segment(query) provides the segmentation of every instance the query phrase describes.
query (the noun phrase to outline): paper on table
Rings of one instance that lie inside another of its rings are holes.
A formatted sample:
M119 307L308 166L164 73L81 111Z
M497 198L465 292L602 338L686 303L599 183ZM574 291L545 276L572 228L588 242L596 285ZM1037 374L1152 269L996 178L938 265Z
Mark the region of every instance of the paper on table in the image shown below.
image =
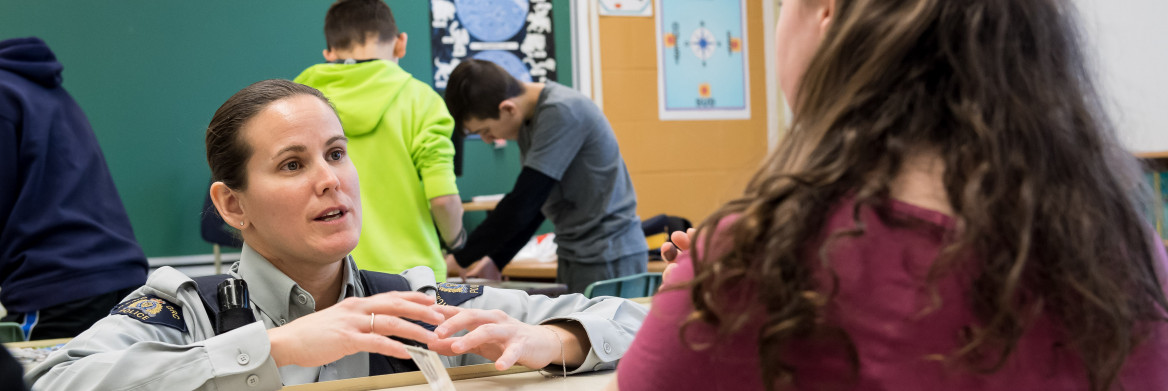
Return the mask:
M455 391L452 381L437 353L427 349L407 345L406 348L413 360L417 365L433 391Z

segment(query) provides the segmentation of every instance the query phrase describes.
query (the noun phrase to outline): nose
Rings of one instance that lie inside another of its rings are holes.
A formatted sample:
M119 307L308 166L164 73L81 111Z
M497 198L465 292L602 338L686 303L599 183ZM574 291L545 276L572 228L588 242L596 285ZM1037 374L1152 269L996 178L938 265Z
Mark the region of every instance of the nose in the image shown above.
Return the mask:
M340 183L340 179L336 172L336 168L328 164L318 164L317 167L319 167L316 177L316 195L324 195L331 190L335 192L339 187Z

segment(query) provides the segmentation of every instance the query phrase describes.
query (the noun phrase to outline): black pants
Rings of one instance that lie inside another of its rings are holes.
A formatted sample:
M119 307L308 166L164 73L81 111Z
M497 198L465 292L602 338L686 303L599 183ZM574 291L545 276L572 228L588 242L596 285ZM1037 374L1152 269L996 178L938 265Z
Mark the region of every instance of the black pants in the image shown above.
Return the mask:
M135 287L97 295L57 305L26 313L11 312L0 321L17 323L21 325L26 340L37 340L61 338L73 338L90 327L97 321L108 315L111 309L130 293L138 288Z

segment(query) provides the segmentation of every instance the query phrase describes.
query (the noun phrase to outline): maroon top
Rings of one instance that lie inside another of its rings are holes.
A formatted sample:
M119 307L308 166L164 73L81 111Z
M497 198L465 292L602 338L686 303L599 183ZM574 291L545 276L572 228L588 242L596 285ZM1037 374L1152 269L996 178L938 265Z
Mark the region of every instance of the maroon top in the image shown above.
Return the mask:
M1081 361L1071 348L1059 342L1060 328L1045 316L1026 332L1000 371L980 376L966 369L928 357L937 354L950 354L961 345L960 330L975 319L962 294L967 283L957 276L940 279L935 287L943 302L939 309L920 315L931 301L923 277L943 244L943 235L955 226L951 216L893 200L887 209L891 218L915 220L922 224L901 224L883 219L870 207L860 211L867 232L859 238L841 239L832 246L831 259L839 279L838 294L826 311L827 320L847 332L859 354L859 369L854 382L849 380L851 369L837 345L801 341L790 350L790 361L797 365L798 389L816 389L820 386L841 385L847 390L1088 390L1088 382ZM692 311L689 289L669 290L667 286L692 279L694 271L689 252L682 254L661 292L654 297L652 307L632 346L618 364L620 390L763 390L758 353L759 322L753 322L709 350L697 352L680 343L679 324ZM1168 390L1168 327L1159 323L1149 338L1128 359L1119 378L1125 391ZM830 213L824 233L853 227L850 201ZM691 342L713 341L713 328L696 322L686 330ZM1155 254L1162 270L1166 257L1163 247ZM721 232L737 218L730 217L718 225Z

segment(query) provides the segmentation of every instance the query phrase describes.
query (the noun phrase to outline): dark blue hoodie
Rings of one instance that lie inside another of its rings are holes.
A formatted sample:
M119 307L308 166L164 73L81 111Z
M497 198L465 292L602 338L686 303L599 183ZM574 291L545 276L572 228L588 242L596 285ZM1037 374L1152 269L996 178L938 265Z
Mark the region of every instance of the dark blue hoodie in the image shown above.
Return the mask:
M61 86L63 68L47 45L37 37L0 41L0 301L10 312L29 312L50 306L144 284L148 266L146 258L135 240L130 224L94 134L82 110Z

